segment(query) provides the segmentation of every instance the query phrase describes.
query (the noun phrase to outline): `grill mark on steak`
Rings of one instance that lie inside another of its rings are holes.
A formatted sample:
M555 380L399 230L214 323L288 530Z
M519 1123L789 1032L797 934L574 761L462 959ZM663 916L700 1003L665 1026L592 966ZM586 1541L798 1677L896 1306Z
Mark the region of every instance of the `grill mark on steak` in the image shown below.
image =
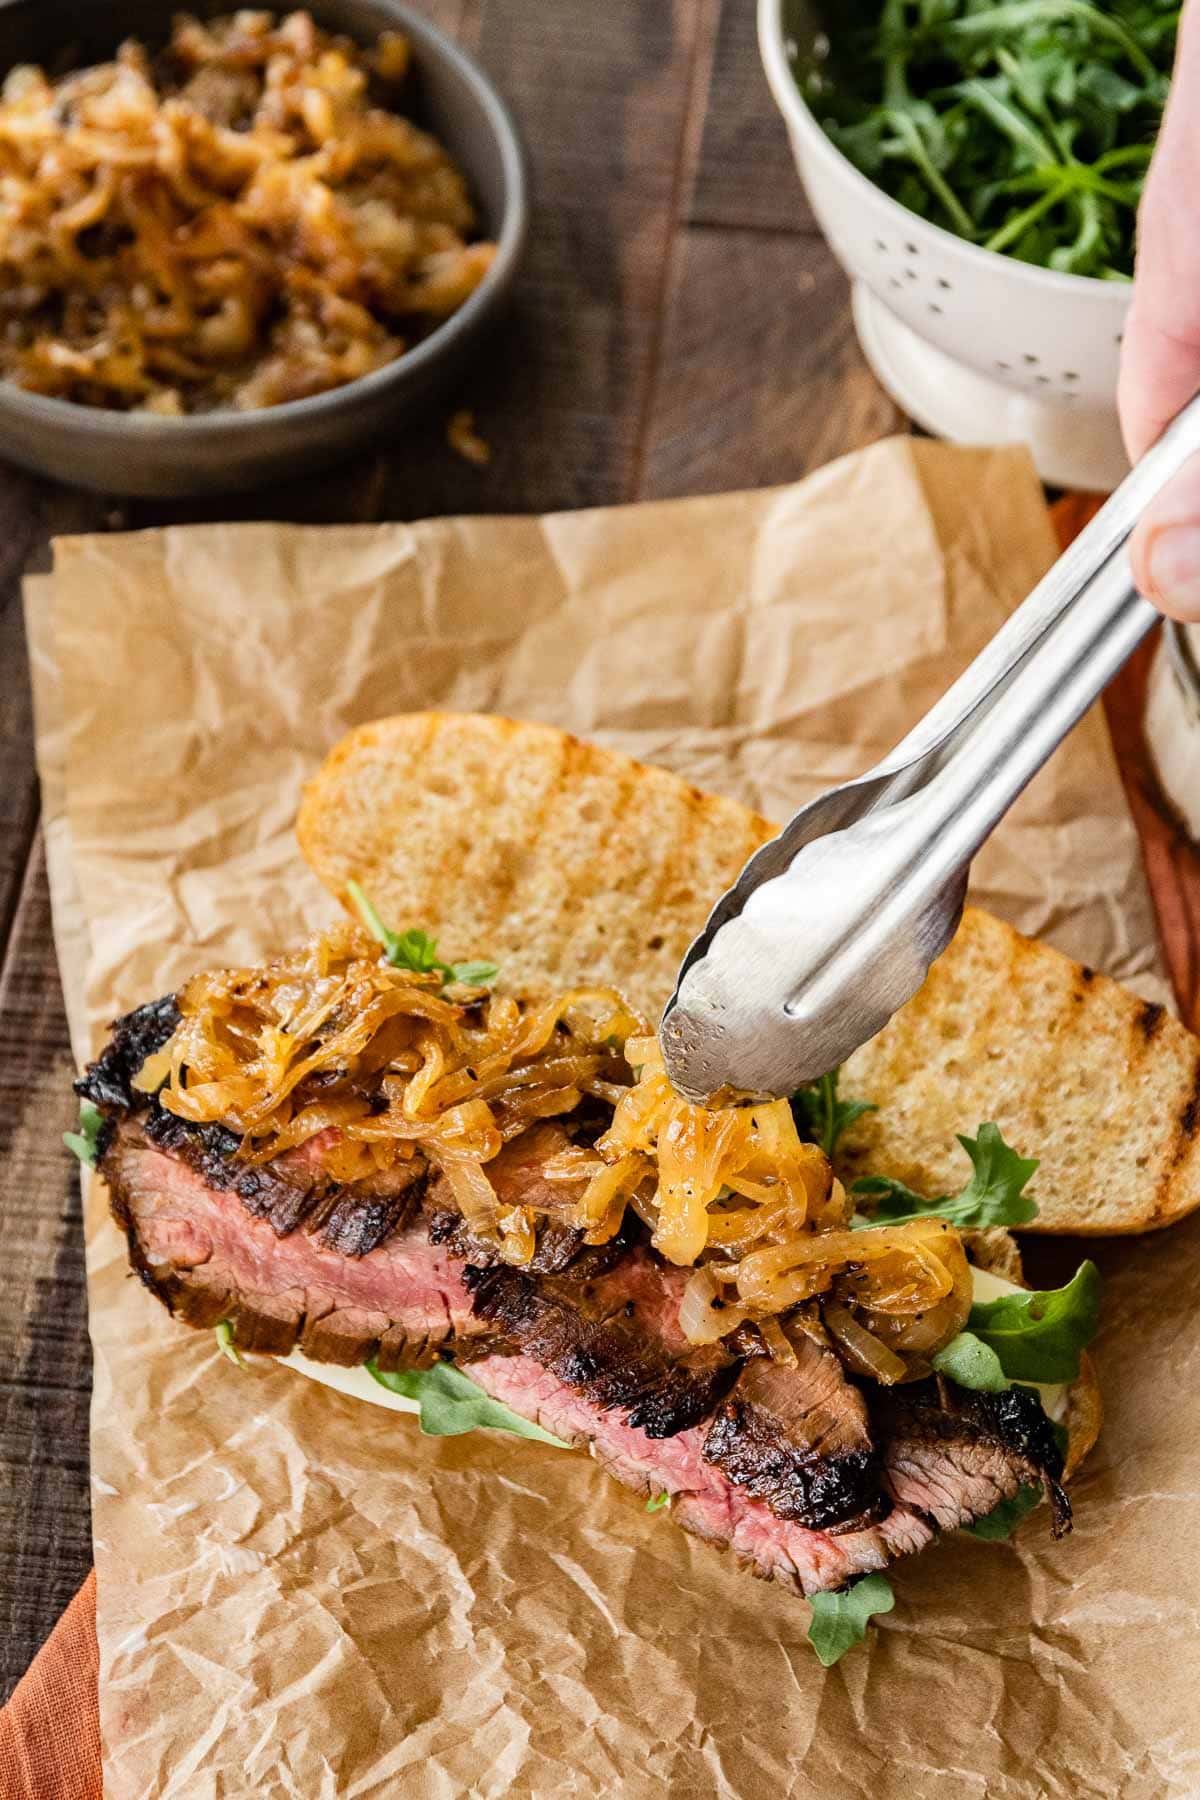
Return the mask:
M572 1138L560 1124L545 1123L533 1126L507 1145L485 1168L503 1206L568 1206L580 1199L587 1181L551 1182L541 1172L546 1160L571 1146ZM635 1238L634 1227L628 1226L605 1245L586 1246L583 1231L561 1220L543 1215L537 1222L537 1241L532 1261L523 1267L533 1275L570 1273L574 1278L587 1279L613 1266ZM441 1174L431 1184L427 1203L431 1236L454 1255L479 1266L488 1266L500 1259L497 1245L472 1232L454 1203L449 1184ZM605 1127L596 1124L596 1136Z
M414 1158L411 1163L396 1170L388 1193L377 1187L367 1191L356 1186L337 1191L320 1229L321 1240L331 1249L343 1255L358 1258L369 1254L407 1223L418 1209L429 1179L428 1165L422 1159Z
M930 1518L940 1529L953 1529L984 1516L1025 1485L1042 1486L1051 1504L1053 1536L1060 1537L1071 1529L1071 1504L1061 1485L1063 1458L1052 1427L1035 1393L1016 1386L998 1395L975 1392L938 1378L892 1390L881 1390L871 1409L885 1436L885 1482L892 1495L905 1506Z
M494 1327L507 1345L523 1353L604 1411L619 1409L650 1438L667 1438L704 1420L737 1371L736 1359L716 1345L673 1359L642 1326L630 1302L615 1295L615 1304L605 1307L598 1282L564 1290L549 1280L536 1281L522 1271L501 1265L483 1268L468 1264L463 1279L473 1298L475 1315Z
M266 1220L281 1238L302 1227L317 1232L330 1248L350 1257L367 1255L408 1224L425 1196L429 1173L427 1161L417 1153L409 1163L365 1183L335 1183L319 1166L320 1139L257 1166L237 1160L241 1137L219 1124L188 1121L165 1109L158 1096L142 1092L132 1084L146 1059L166 1044L181 1020L175 995L168 995L114 1021L106 1048L75 1084L76 1091L106 1112L98 1148L102 1156L118 1127L114 1114L136 1117L149 1140L187 1163L211 1188L236 1194L252 1218ZM568 1146L572 1139L558 1126L542 1124L505 1148L489 1169L503 1204L513 1207L550 1194L569 1203L585 1184L547 1184L540 1170L547 1157ZM620 1239L609 1248L584 1249L582 1233L553 1219L541 1227L532 1267L539 1272L561 1271L579 1259L581 1274L593 1273L617 1259L627 1239ZM466 1256L478 1247L454 1212L464 1237L454 1252Z
M717 1414L704 1442L703 1455L754 1497L764 1501L779 1518L797 1520L810 1527L850 1531L877 1517L884 1507L880 1491L881 1460L873 1439L865 1400L833 1351L803 1336L795 1345L795 1367L766 1358L748 1362Z
M235 1160L241 1138L218 1125L198 1125L178 1118L156 1102L140 1120L148 1140L187 1163L210 1187L237 1195L252 1218L266 1220L280 1238L302 1227L316 1233L330 1248L350 1257L368 1254L409 1221L420 1204L428 1176L428 1164L419 1154L367 1183L338 1184L327 1177L320 1165L321 1138L260 1165Z
M560 1275L575 1281L590 1280L614 1267L638 1241L640 1233L636 1220L603 1245L585 1245L583 1232L551 1219L539 1231L534 1256L524 1269L533 1274ZM453 1257L485 1268L500 1260L498 1246L471 1232L459 1212L437 1202L446 1190L440 1177L429 1183L425 1212L431 1242L444 1246Z
M566 1121L535 1125L510 1143L485 1168L502 1204L507 1207L550 1203L556 1207L574 1204L582 1194L587 1181L547 1182L540 1169L547 1159L569 1147L578 1137L584 1115L598 1136L608 1120L597 1119L594 1102L589 1114L573 1114ZM588 1245L582 1230L552 1216L537 1217L535 1254L523 1270L532 1275L561 1275L576 1281L589 1281L613 1268L645 1234L639 1221L630 1213L619 1232L604 1244ZM439 1174L431 1179L424 1202L432 1241L445 1246L452 1255L476 1266L485 1267L501 1262L498 1244L472 1231L456 1207L446 1176Z

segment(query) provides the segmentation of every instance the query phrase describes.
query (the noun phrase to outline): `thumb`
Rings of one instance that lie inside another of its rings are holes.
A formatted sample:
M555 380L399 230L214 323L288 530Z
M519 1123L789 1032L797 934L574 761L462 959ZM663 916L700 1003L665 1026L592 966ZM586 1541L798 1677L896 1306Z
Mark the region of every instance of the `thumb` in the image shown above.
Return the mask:
M1153 501L1131 538L1130 549L1134 579L1138 590L1169 616L1182 620L1200 620L1200 457L1194 457Z

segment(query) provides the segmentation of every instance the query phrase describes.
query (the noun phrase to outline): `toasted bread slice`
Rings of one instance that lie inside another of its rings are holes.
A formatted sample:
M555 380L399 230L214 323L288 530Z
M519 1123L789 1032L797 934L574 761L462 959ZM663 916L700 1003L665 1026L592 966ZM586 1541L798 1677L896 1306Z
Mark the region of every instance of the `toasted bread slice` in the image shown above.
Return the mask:
M488 716L427 713L401 716L358 728L335 748L304 794L298 827L302 851L325 886L345 901L347 881L357 879L392 926L422 925L436 933L447 959L485 955L500 963L506 986L530 990L597 983L618 985L656 1022L684 952L716 898L774 827L734 802L704 794L679 778L547 728ZM1200 1041L1159 1008L982 912L968 909L959 932L918 995L843 1071L844 1093L880 1102L845 1139L849 1173L891 1173L930 1195L958 1189L969 1170L955 1137L993 1119L1014 1148L1041 1159L1033 1190L1041 1208L1033 1230L1102 1234L1137 1232L1171 1223L1200 1204Z

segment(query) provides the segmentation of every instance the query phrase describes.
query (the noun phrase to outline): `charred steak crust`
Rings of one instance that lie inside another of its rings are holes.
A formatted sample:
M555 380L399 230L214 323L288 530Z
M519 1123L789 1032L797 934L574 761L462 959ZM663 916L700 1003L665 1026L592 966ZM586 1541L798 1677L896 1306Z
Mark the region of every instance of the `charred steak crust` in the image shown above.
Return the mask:
M484 1350L487 1331L475 1319L456 1264L431 1244L421 1220L394 1234L369 1257L348 1256L309 1231L277 1236L268 1220L251 1218L238 1194L207 1181L180 1155L162 1150L146 1135L143 1119L122 1119L101 1165L109 1190L113 1217L125 1231L133 1269L180 1320L200 1329L229 1320L236 1348L283 1356L297 1348L315 1360L353 1366L375 1357L382 1369L423 1367L452 1353L464 1357Z
M763 1500L778 1517L793 1520L811 1529L856 1530L884 1511L878 1488L882 1462L876 1451L851 1451L832 1459L805 1452L788 1443L775 1420L760 1410L734 1401L721 1406L704 1442L703 1455L756 1499Z
M603 1245L587 1246L582 1231L552 1220L539 1233L535 1254L525 1270L532 1274L561 1275L577 1281L586 1281L612 1269L643 1235L636 1219ZM484 1268L499 1260L496 1247L470 1231L460 1213L435 1202L440 1183L430 1181L425 1207L431 1243L446 1247L451 1256Z
M887 1485L906 1504L932 1518L942 1529L951 1529L983 1515L1002 1500L1013 1497L1022 1485L1042 1485L1051 1504L1053 1536L1061 1537L1071 1530L1072 1508L1061 1482L1064 1464L1062 1451L1036 1392L1017 1386L996 1395L969 1390L941 1377L880 1392L871 1409L886 1441Z
M873 1439L866 1401L833 1352L806 1338L795 1344L795 1366L766 1361L751 1362L742 1370L730 1395L719 1408L704 1443L703 1456L756 1498L764 1501L778 1517L795 1520L813 1529L854 1530L878 1517L885 1508L881 1491L882 1461Z
M1072 1506L1061 1482L1064 1469L1064 1454L1038 1395L1031 1389L1015 1385L1007 1391L993 1394L952 1387L952 1404L959 1417L968 1419L978 1432L993 1439L1032 1468L1041 1479L1051 1507L1054 1535L1059 1538L1071 1530Z
M462 1279L472 1295L475 1315L489 1323L512 1351L530 1357L575 1393L606 1411L620 1410L631 1425L655 1440L677 1435L706 1419L739 1366L727 1353L696 1352L674 1360L622 1312L592 1318L577 1291L562 1292L549 1281L536 1281L512 1267L467 1265Z
M370 1187L332 1182L311 1160L298 1153L264 1165L248 1165L234 1159L241 1140L222 1126L192 1124L167 1111L154 1098L140 1124L154 1145L179 1157L213 1188L236 1194L252 1218L265 1219L280 1238L303 1226L343 1255L358 1257L368 1254L412 1219L425 1190L429 1169L423 1158L415 1157L410 1166L394 1171L386 1183Z
M150 1142L181 1159L216 1190L236 1193L251 1217L267 1219L280 1237L303 1225L316 1232L331 1248L349 1256L365 1256L409 1221L424 1193L428 1172L424 1159L414 1158L410 1169L400 1171L384 1190L335 1183L302 1156L291 1156L263 1166L249 1166L234 1160L242 1139L220 1124L200 1124L180 1118L162 1106L158 1096L139 1091L132 1083L145 1061L167 1043L181 1020L176 997L171 994L121 1017L112 1025L109 1043L75 1084L76 1091L106 1113L97 1149L102 1163L122 1115L136 1117Z
M176 995L169 994L118 1018L112 1025L110 1038L101 1054L74 1083L75 1092L107 1114L98 1145L101 1155L113 1128L112 1111L128 1112L148 1104L148 1097L133 1087L133 1080L147 1059L167 1043L181 1020Z

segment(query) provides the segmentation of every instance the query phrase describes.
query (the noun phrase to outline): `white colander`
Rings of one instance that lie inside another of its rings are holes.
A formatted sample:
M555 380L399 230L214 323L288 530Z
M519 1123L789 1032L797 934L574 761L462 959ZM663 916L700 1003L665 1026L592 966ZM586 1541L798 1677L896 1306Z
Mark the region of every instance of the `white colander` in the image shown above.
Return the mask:
M1115 403L1120 341L1132 290L1128 284L1043 270L970 244L903 208L863 176L830 141L807 107L792 73L784 14L794 10L785 0L758 0L759 43L768 79L787 126L794 156L816 217L835 254L852 278L854 317L862 349L881 383L904 410L925 428L960 444L1023 442L1029 445L1043 479L1055 485L1097 491L1114 488L1129 467L1120 440Z

